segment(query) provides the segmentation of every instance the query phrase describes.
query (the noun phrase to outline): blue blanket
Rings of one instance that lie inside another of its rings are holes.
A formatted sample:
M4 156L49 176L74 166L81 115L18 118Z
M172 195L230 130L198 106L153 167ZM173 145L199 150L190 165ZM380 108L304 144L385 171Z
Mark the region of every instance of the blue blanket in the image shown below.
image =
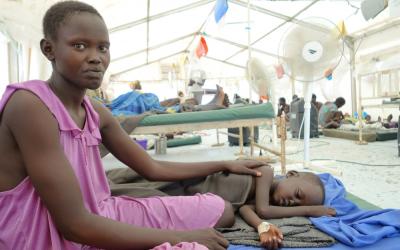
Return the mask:
M325 187L325 205L335 208L338 216L332 217L328 217L310 218L314 225L319 229L330 235L348 246L359 247L365 246L373 244L383 238L388 237L396 237L400 236L400 210L391 209L375 210L362 210L353 203L345 198L346 191L342 183L329 174L319 174L320 177Z
M155 94L149 93L140 93L136 91L132 91L125 94L121 95L115 99L109 104L107 105L115 116L122 115L137 115L143 113L147 111L166 111L166 107L161 106L158 98ZM179 108L178 106L174 108Z
M385 238L377 242L372 245L361 247L352 247L345 245L341 243L337 243L334 245L329 247L315 248L281 248L278 250L399 250L400 242L400 237L396 237L394 238ZM238 245L234 245L230 244L228 250L265 250L265 248L254 247L250 246Z

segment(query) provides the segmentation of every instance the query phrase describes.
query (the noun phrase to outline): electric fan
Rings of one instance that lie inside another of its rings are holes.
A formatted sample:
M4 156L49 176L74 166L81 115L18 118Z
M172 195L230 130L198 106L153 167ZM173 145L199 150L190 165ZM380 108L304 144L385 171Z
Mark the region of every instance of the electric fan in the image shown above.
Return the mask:
M311 96L311 91L313 83L325 78L329 78L339 63L342 57L344 48L344 42L342 34L337 26L328 20L321 18L309 18L300 22L294 23L286 32L281 40L278 53L280 62L283 66L287 75L294 80L303 83L304 107L304 167L309 167L310 163L309 156L310 124Z
M273 65L266 65L259 59L255 57L251 57L247 63L246 73L247 79L253 91L254 91L260 96L258 97L263 97L267 96L269 100L275 108L276 104L274 89L274 83L277 79L276 73L275 69ZM272 130L272 137L273 143L276 148L277 145L277 135L276 130L277 128L275 123L273 123Z
M261 97L266 96L270 97L273 104L273 100L274 96L273 91L273 86L272 82L276 79L275 68L271 65L267 66L258 58L253 57L248 60L247 65L247 78L249 82L252 89Z

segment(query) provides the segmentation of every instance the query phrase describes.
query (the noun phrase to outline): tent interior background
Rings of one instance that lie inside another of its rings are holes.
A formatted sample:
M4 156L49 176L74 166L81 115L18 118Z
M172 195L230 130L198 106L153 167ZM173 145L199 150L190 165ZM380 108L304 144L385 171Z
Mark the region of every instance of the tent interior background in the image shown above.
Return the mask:
M110 32L111 50L111 63L104 81L103 87L112 99L129 90L128 83L134 80L141 80L143 92L153 92L162 100L176 96L177 90L185 90L191 68L202 68L207 74L206 88L215 88L215 84L221 85L232 101L233 94L237 93L244 97L249 97L249 86L246 78L245 69L248 58L247 0L229 0L229 8L223 20L217 24L214 19L213 10L216 1L210 0L111 0L85 0L90 4L97 8L104 18ZM356 110L357 100L355 90L355 83L351 76L358 72L380 70L386 67L391 68L399 66L400 49L400 36L392 35L399 33L399 18L390 17L389 7L372 20L365 21L360 10L361 0L344 0L282 1L252 0L250 6L251 55L259 58L267 65L277 64L278 51L281 39L291 26L293 18L301 20L311 17L323 17L336 24L344 20L348 34L357 37L354 69L351 71L351 57L347 46L340 64L333 74L333 80L329 81L324 79L315 84L313 91L321 102L332 101L337 97L342 96L347 100L342 110L351 114ZM51 71L50 65L40 53L39 42L42 36L41 27L41 19L45 11L56 0L0 0L0 94L8 83L34 79L47 79ZM291 79L286 76L282 79L275 81L276 97L284 96L289 103L294 92L302 97L302 84L297 82L292 85ZM388 194L392 190L398 190L400 184L397 179L374 193L389 191L383 202L379 194L371 199L383 207L400 208L397 202L399 197L394 193ZM379 107L365 109L375 119L392 114L397 118L399 114L398 107L386 108ZM205 37L209 50L207 55L197 60L193 54L201 35ZM395 144L378 144L390 149L390 156L384 155L387 164L398 164ZM360 195L369 196L364 186L358 189L352 181L357 174L346 176L350 189ZM368 76L363 84L363 94L371 93L376 79ZM372 99L367 101L372 105L379 104L383 99ZM394 174L391 167L382 179ZM254 92L252 96L256 102L258 96ZM347 144L350 149L355 144Z
M213 10L216 1L208 0L182 0L172 1L152 0L135 0L93 1L86 1L96 7L103 16L110 31L111 49L111 63L103 86L111 98L128 91L128 82L138 79L143 82L144 91L158 93L161 100L176 96L177 90L184 90L191 68L203 68L207 76L206 87L215 87L216 83L220 84L232 99L234 92L246 96L250 95L245 74L245 68L248 57L247 1L239 0L229 1L229 9L224 18L218 25L215 21ZM251 0L250 23L252 56L260 58L267 65L277 64L277 57L281 39L291 26L290 18L301 20L311 17L323 17L336 24L343 19L349 34L387 18L388 8L370 22L365 21L359 8L362 1L332 0L294 1L279 1ZM0 19L0 51L2 56L0 63L3 72L0 77L0 93L7 83L39 78L44 80L49 76L50 66L41 54L38 47L41 36L41 18L48 6L55 2L54 0L20 1L1 0ZM315 84L314 92L322 102L343 96L348 102L343 111L351 113L355 111L355 102L350 102L355 96L351 89L349 55L347 51L335 73L332 81L322 80ZM393 49L399 42L399 38L390 35L394 31L390 29L386 34L363 39L356 52L357 59L388 47ZM283 96L290 102L293 91L302 96L302 84L296 82L292 90L290 78L286 77L275 83L277 92L274 96ZM209 50L207 56L198 60L194 57L193 52L197 45L201 34L205 37ZM364 67L380 67L388 58L378 58L372 56L375 61L369 58L359 62ZM384 109L385 115L396 111ZM396 62L396 57L390 60Z

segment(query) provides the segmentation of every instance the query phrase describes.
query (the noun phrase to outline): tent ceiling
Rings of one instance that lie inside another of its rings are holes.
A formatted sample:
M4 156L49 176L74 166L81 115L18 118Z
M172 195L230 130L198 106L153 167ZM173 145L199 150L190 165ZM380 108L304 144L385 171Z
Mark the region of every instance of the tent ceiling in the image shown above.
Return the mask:
M112 0L85 0L97 8L103 16L110 31L111 49L111 60L110 71L115 76L119 76L148 64L161 61L177 62L180 54L188 54L196 48L200 35L204 36L210 49L206 59L216 62L241 68L245 67L248 56L247 1L243 0L229 0L229 9L222 24L216 24L213 15L215 0ZM306 18L312 16L324 17L334 22L345 19L347 23L359 24L363 22L360 11L356 12L354 6L359 7L361 0L308 0L286 1L251 0L250 10L251 43L252 55L261 57L269 63L275 63L280 40L291 24L286 22L298 22L303 23ZM18 41L24 40L24 34L30 34L25 38L33 44L38 44L41 35L40 20L48 6L52 5L57 0L38 0L34 1L24 0L13 1L9 0L0 0L0 23L9 28L8 33ZM13 10L26 14L25 19L18 18L13 15ZM21 30L24 25L29 28L29 32Z

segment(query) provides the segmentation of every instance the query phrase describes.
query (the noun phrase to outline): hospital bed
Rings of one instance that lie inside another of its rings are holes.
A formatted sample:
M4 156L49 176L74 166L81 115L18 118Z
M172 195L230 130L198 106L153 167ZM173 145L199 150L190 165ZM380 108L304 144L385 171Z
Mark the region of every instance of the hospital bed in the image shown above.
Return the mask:
M253 156L254 147L262 148L280 157L283 174L285 171L285 157L284 146L285 136L281 136L281 151L279 152L268 148L255 142L254 137L254 127L266 124L272 124L275 118L275 114L271 103L264 103L266 104L248 105L217 110L179 113L172 114L152 115L144 117L140 122L138 127L135 128L132 134L142 135L145 134L156 134L162 136L168 133L173 133L195 131L211 129L217 129L217 140L219 144L219 129L228 128L239 128L239 135L229 135L238 137L240 149L239 155L244 156L243 149L243 127L250 127L250 156ZM284 121L281 129L285 130Z

